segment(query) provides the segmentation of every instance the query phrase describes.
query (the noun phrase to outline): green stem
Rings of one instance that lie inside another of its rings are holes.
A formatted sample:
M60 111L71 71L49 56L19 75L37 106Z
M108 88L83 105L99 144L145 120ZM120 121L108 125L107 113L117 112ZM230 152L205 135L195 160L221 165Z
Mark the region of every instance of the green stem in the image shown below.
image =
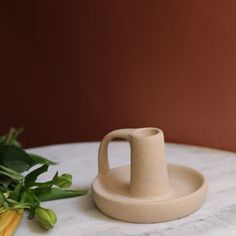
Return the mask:
M15 131L15 129L13 128L11 128L5 139L4 144L8 145L12 143L11 142L13 135Z

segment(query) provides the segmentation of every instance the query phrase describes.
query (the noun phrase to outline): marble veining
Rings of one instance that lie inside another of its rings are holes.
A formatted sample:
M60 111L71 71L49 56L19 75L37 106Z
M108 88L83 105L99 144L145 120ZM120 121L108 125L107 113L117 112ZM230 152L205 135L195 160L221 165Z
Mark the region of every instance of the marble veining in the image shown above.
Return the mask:
M155 224L134 224L117 221L106 216L96 209L89 195L78 198L54 201L42 203L44 207L50 207L56 211L58 218L58 222L54 229L48 232L44 231L33 221L27 220L26 214L15 235L18 236L26 236L43 235L56 236L60 235L77 236L154 236L171 236L175 235L182 236L201 236L205 235L214 236L230 236L236 235L236 155L235 153L213 149L193 146L168 143L166 147L167 162L187 165L199 170L206 176L209 186L207 198L201 209L189 216L175 221ZM49 172L41 177L41 179L46 179L54 174L57 169L59 173L70 172L74 177L73 188L90 188L91 183L97 173L97 154L99 145L98 141L88 143L80 143L57 145L30 149L31 152L43 155L57 162L58 165L50 167ZM109 146L109 155L111 167L121 166L129 163L129 145L125 142L112 142Z

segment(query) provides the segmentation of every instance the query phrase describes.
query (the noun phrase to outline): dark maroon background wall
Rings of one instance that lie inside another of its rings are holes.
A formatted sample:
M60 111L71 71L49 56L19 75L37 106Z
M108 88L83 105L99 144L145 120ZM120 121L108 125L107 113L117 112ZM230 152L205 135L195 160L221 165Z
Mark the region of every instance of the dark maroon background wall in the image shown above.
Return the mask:
M26 130L22 138L26 146L32 146L66 142L98 140L110 130L125 127L157 126L163 129L168 141L180 142L236 150L236 16L235 12L236 4L235 0L200 0L196 1L182 0L154 0L140 1L136 0L66 1L26 0L28 1L1 1L1 37L0 41L1 57L1 98L0 131L4 132L11 126L24 126Z

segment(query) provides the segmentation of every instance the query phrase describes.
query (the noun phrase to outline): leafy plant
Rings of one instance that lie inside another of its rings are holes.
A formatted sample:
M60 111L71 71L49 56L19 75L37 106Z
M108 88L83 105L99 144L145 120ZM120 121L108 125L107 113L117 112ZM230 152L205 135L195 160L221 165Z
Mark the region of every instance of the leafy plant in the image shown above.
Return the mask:
M45 209L40 206L41 202L44 201L81 196L87 193L87 190L68 190L72 183L72 175L65 173L61 175L57 172L55 174L52 179L44 182L38 182L37 180L40 175L48 171L49 166L56 164L56 163L38 155L29 153L23 150L20 143L17 139L18 135L24 130L20 129L11 128L8 134L6 134L0 137L0 226L1 224L1 214L11 211L16 211L20 209L27 209L29 213L27 218L32 219L36 216L40 225L46 229L51 229L56 222L56 214L50 209ZM37 165L41 165L37 168L33 168L35 169L29 172L30 168Z

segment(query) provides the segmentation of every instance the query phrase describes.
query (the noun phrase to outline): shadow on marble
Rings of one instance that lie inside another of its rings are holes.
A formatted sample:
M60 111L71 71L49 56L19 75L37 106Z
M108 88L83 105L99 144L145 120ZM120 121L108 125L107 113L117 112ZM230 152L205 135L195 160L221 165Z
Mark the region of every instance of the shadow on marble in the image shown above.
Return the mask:
M38 224L37 220L35 220L23 219L26 221L27 227L32 233L43 234L44 234L48 231L44 229Z
M105 222L118 222L120 223L121 221L116 220L104 214L97 208L92 199L91 193L90 189L89 192L86 196L81 198L79 204L79 211L82 212L90 217L91 217L97 220Z

